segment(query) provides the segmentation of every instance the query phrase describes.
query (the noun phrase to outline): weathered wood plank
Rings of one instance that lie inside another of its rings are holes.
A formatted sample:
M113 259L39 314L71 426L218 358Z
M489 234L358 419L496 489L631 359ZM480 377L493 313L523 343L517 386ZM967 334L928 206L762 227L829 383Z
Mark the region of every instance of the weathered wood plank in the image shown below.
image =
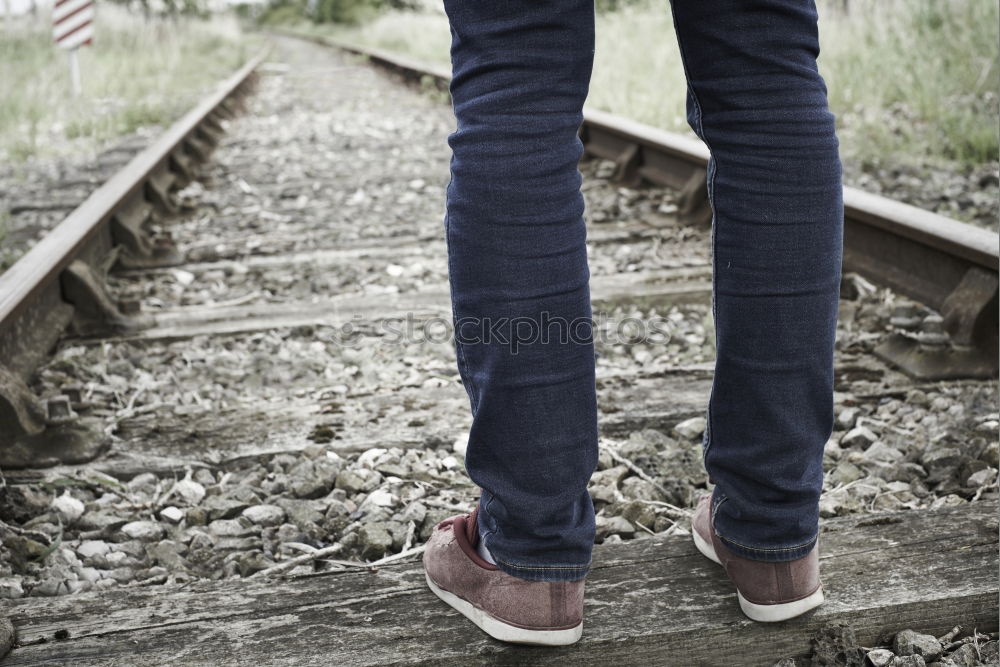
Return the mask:
M270 329L305 326L342 326L349 323L356 328L384 320L414 318L433 318L451 321L451 311L447 284L434 284L415 292L372 294L354 292L332 295L318 303L306 302L266 303L232 306L209 304L170 309L153 314L154 325L150 328L116 337L78 340L82 344L101 344L118 341L181 340L203 335L225 336ZM706 265L597 276L592 280L592 299L596 309L628 303L662 307L692 303L707 303L711 293L711 267Z
M453 664L700 665L771 665L776 658L806 653L812 633L828 622L852 624L861 643L870 646L903 627L941 635L957 622L986 631L997 629L997 501L993 499L936 512L871 515L825 522L821 567L829 601L813 614L781 624L754 624L740 615L733 590L719 568L697 554L687 537L652 537L618 545L596 547L594 570L589 578L584 638L576 645L558 650L507 646L489 639L436 599L426 588L419 563L394 564L374 571L322 574L281 581L204 582L184 587L134 588L58 598L25 599L13 602L6 611L18 629L21 647L13 650L6 664L160 665L164 664L373 665ZM68 631L69 639L54 640L56 631Z
M180 267L153 267L115 271L116 276L128 278L144 278L157 275L169 275L179 268L195 273L216 269L224 269L237 262L250 269L261 269L293 267L305 264L321 267L333 267L363 259L385 260L392 263L429 257L444 264L446 251L442 228L442 235L429 237L414 234L380 239L366 239L340 242L337 248L325 248L281 254L245 254L218 260L187 263ZM663 231L642 223L632 223L612 228L598 227L588 230L587 242L591 245L615 245L648 241L663 236ZM698 266L708 266L703 262Z
M280 403L266 403L194 415L174 415L168 408L123 420L117 434L123 441L108 454L89 464L41 471L5 471L9 481L21 482L83 469L96 469L125 479L140 472L181 472L188 466L227 466L239 460L295 452L313 443L308 436L316 425L336 423L336 437L327 446L341 453L358 452L374 447L425 448L448 447L468 429L469 419L467 396L458 383L440 387L404 387L372 394L342 396L343 413L321 414L324 402L312 399L313 390ZM713 363L706 363L674 368L650 366L639 373L620 373L603 369L597 373L601 436L623 439L636 430L651 428L667 432L679 421L703 414L712 383ZM846 377L871 377L873 384L898 379L904 387L916 386L877 360L840 355L836 368L838 384Z
M124 478L146 471L160 473L181 471L190 466L225 466L238 460L299 451L312 443L308 435L318 425L336 424L335 437L326 446L342 454L362 451L374 447L425 448L448 447L467 430L471 419L465 390L457 383L439 387L405 387L372 394L341 396L342 412L324 413L324 402L305 395L278 403L264 403L193 415L174 415L167 405L163 411L151 412L122 420L116 433L122 442L106 455L90 463L41 471L6 471L9 480L21 482L74 470L93 469ZM668 432L678 422L703 413L711 386L712 370L710 364L642 374L604 374L599 381L599 399L602 410L601 429L604 436L625 437L632 431L650 427Z

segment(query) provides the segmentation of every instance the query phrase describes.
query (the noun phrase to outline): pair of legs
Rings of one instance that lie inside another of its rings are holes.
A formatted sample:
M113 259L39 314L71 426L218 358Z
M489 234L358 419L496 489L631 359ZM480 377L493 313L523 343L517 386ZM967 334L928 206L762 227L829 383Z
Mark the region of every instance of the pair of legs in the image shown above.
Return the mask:
M594 509L586 487L597 462L597 406L585 229L578 163L583 149L578 137L594 54L594 0L444 0L452 29L453 101L458 126L449 139L453 152L445 222L459 366L474 414L466 460L468 474L482 490L477 533L503 573L534 581L576 581L588 572L595 530ZM710 149L709 194L714 212L712 238L717 359L704 440L705 465L715 485L712 504L715 531L723 544L738 556L757 561L793 561L811 552L817 536L822 452L832 428L833 353L842 255L842 188L838 147L823 81L817 71L818 39L814 0L672 0L672 10L688 83L688 120Z

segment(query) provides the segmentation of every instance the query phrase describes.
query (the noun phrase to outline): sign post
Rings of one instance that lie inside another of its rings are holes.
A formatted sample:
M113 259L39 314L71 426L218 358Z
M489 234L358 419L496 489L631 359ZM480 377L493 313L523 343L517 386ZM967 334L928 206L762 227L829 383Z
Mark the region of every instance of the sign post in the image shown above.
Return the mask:
M69 51L70 74L73 97L79 96L81 91L80 69L79 65L78 50L80 46L92 44L94 9L93 0L57 0L53 12L53 37L58 46Z

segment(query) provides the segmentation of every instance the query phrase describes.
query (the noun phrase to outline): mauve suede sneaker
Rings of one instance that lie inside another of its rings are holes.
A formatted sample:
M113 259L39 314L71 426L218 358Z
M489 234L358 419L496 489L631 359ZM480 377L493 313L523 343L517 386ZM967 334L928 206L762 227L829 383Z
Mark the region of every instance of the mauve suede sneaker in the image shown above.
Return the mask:
M774 622L788 620L818 607L823 602L824 597L819 577L818 545L807 555L797 560L785 562L763 562L750 560L736 555L724 545L715 533L711 518L711 496L706 496L701 500L692 517L692 534L696 546L701 553L724 568L727 574L736 586L741 609L752 620L762 622Z
M569 582L544 582L523 580L510 575L484 560L477 554L478 530L476 516L479 507L470 514L453 517L437 524L426 545L423 560L428 586L437 596L461 613L490 636L505 642L553 646L573 644L581 638L584 596L584 580Z

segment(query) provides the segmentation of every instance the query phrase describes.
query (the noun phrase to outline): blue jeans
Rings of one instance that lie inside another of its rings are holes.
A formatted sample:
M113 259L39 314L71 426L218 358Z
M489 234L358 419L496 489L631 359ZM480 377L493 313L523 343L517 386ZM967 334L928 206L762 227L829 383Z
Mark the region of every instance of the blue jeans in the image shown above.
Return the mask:
M595 531L594 508L586 487L597 462L597 401L585 229L578 163L583 150L578 134L592 67L594 44L594 0L444 0L452 31L452 95L458 129L448 138L453 152L445 222L458 363L474 414L465 464L472 480L482 488L478 529L501 569L526 580L575 580L588 572ZM709 195L713 211L712 237L717 358L704 439L705 465L714 483L715 530L735 553L756 560L782 561L800 558L812 548L817 535L823 447L832 430L833 354L842 260L843 208L838 143L823 81L817 70L817 18L813 0L673 0L673 16L688 82L688 122L710 148Z

